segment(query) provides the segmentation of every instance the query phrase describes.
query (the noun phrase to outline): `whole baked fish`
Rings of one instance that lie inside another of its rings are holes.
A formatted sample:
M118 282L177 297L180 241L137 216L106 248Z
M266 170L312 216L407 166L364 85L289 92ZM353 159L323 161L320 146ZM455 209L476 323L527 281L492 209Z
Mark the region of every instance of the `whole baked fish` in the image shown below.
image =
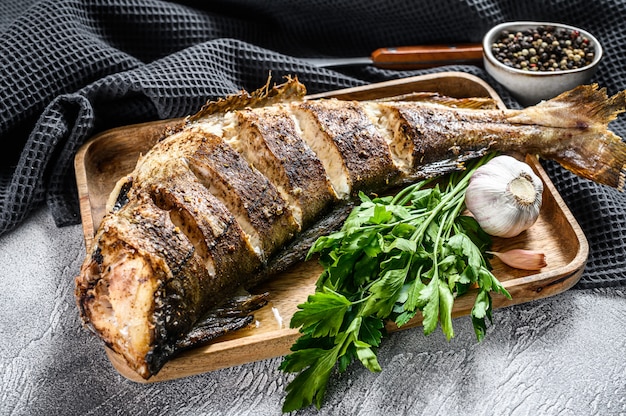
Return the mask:
M490 151L539 155L554 160L580 176L623 190L625 183L626 145L606 127L626 106L626 91L609 98L598 86L582 86L539 105L522 110L501 110L487 99L454 99L428 94L416 94L379 101L304 100L305 88L296 79L290 79L284 84L226 98L208 104L140 158L134 171L120 180L109 199L109 206L76 281L76 299L83 321L142 377L149 378L175 353L250 323L250 312L264 303L264 296L238 296L238 289L250 287L299 258L289 244L308 234L313 237L319 223L328 229L335 215L332 209L361 191L376 191L462 168L462 162Z

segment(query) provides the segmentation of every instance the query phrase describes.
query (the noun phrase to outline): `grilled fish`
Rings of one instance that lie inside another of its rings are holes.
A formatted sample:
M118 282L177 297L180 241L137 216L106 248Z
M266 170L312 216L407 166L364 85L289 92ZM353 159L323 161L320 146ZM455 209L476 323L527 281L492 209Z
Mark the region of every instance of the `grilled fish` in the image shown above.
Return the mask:
M250 323L249 313L264 302L264 295L236 298L240 288L248 288L297 259L289 256L290 244L317 227L359 191L378 192L391 187L462 168L463 162L491 151L539 155L556 161L579 176L622 190L625 185L626 144L606 127L626 106L626 91L609 98L597 85L583 86L524 110L501 110L487 99L455 99L428 94L417 94L377 101L305 100L305 87L293 78L283 84L210 102L140 158L134 171L121 179L110 196L107 215L103 219L75 282L78 308L84 323L145 379L157 373L167 360L179 351Z

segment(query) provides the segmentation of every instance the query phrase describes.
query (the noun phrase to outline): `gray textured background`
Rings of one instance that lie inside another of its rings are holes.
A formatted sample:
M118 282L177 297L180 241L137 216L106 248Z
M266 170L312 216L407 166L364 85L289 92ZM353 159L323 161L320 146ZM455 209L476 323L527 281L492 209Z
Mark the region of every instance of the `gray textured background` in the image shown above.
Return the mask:
M310 408L297 414L316 415L626 415L626 287L601 289L571 290L550 298L495 311L493 325L482 343L476 343L469 318L459 318L454 321L456 336L449 344L439 332L425 338L418 328L395 333L385 340L379 355L383 371L375 375L357 365L332 378L324 406L320 411ZM84 249L80 225L57 229L46 209L27 219L26 223L0 238L0 378L0 415L280 415L285 386L292 377L277 370L279 358L259 362L169 382L141 385L124 379L110 365L98 340L81 327L73 297L73 279L83 259Z

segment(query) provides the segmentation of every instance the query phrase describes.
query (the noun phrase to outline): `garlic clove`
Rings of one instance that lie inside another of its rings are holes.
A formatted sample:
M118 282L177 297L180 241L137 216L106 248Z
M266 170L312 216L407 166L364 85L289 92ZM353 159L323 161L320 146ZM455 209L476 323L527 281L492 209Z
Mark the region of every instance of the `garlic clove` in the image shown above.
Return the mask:
M502 237L513 237L518 235L534 224L538 218L542 202L543 184L540 179L532 170L529 165L510 156L503 155L496 157L480 168L473 174L466 192L465 202L468 209L483 229L490 235Z
M524 270L538 270L547 266L547 264L544 253L538 251L522 249L513 249L505 252L493 252L489 251L486 253L494 255L500 259L505 264L511 267Z

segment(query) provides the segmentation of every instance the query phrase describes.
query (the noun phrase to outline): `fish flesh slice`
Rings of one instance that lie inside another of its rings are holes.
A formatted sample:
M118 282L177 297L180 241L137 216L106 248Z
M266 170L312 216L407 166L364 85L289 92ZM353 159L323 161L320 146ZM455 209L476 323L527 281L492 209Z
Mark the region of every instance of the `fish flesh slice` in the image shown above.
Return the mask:
M493 151L514 154L536 154L556 161L579 176L622 190L625 185L626 145L606 125L626 108L626 91L610 97L596 85L582 86L525 110L502 110L485 98L459 99L420 93L372 101L305 100L305 87L292 77L283 84L246 92L210 102L140 158L132 172L120 179L110 196L105 215L75 282L77 304L84 323L108 346L124 358L129 366L146 379L155 374L174 354L251 323L250 313L268 301L265 294L246 296L240 293L301 259L316 236L335 228L348 213L350 201L359 191L376 192L462 168L463 162Z

